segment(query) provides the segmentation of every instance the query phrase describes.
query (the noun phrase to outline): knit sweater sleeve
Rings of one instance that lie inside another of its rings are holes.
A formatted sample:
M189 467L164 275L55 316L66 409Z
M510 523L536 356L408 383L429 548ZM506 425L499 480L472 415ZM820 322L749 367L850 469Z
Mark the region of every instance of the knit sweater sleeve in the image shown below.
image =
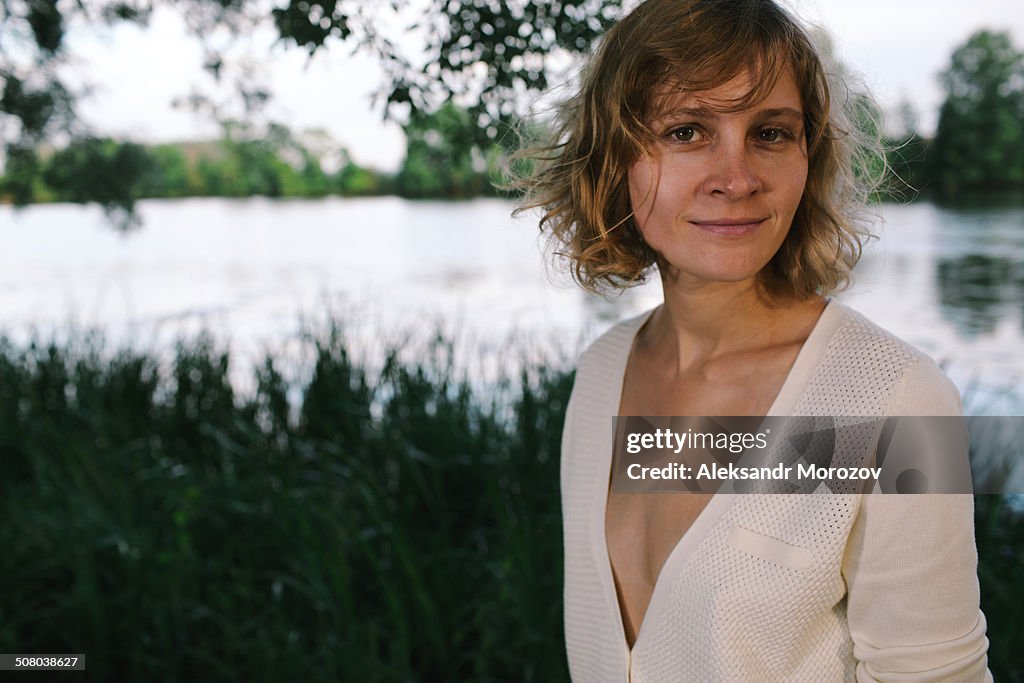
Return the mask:
M888 681L903 683L942 682L980 683L993 680L987 668L986 620L979 607L980 599L973 520L973 497L968 494L876 494L863 495L841 566L848 591L847 612L859 682ZM909 369L888 413L895 416L945 416L961 414L961 402L956 388L932 361L923 357Z

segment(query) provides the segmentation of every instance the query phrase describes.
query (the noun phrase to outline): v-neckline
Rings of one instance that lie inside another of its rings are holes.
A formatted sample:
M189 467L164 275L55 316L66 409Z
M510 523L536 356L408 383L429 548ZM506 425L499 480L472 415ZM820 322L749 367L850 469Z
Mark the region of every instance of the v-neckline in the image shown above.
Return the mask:
M656 622L667 601L665 593L670 589L670 582L663 577L676 575L680 569L734 501L734 494L719 491L715 493L672 548L659 570L647 605L631 646L627 643L622 607L618 594L608 546L606 519L611 476L612 450L608 447L603 467L606 477L597 479L605 484L600 490L597 519L604 559L601 569L604 579L611 588L619 638L629 659L642 642L649 623ZM818 338L832 330L831 319L838 313L839 305L830 297L797 355L765 417L772 417L789 413L793 408L815 365L813 357L824 351ZM613 375L617 378L617 389L611 393L616 399L614 410L617 415L622 399L626 368L639 332L658 308L656 307L634 319L634 327L628 331L624 355L620 358L621 369Z

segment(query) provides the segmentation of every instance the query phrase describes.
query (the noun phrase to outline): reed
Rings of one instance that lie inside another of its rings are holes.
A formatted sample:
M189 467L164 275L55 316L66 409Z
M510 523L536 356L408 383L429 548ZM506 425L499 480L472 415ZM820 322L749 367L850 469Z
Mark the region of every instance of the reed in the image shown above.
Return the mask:
M529 365L482 392L459 374L452 345L440 338L419 354L395 347L374 370L355 359L337 328L309 341L312 360L302 380L285 376L283 359L267 356L253 371L253 392L241 395L228 380L231 359L205 336L180 344L168 362L136 351L108 351L97 337L57 344L37 341L21 348L0 339L0 530L0 579L0 652L85 652L91 680L567 681L561 615L562 564L558 468L560 429L573 374L559 368ZM991 665L999 680L1021 680L1021 665L1013 660L1022 635L1014 606L1022 603L1024 523L995 496L977 497L983 597L992 641Z

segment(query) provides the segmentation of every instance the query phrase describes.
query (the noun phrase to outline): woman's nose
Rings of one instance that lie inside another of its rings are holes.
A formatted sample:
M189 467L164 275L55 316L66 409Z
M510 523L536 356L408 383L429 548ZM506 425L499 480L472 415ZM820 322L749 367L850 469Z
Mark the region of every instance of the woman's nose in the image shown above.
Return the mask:
M713 153L704 183L704 191L708 194L723 196L732 199L745 198L763 190L762 179L755 168L751 150L744 144L723 144Z

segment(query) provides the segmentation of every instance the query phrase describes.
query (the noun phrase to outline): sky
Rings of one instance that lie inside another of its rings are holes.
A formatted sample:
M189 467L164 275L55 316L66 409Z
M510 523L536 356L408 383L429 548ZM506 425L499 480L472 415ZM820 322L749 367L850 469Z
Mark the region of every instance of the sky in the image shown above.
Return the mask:
M947 65L953 49L977 29L1010 30L1017 47L1024 47L1024 3L1019 0L828 0L783 0L802 20L823 26L832 34L840 59L863 77L865 83L884 108L895 112L901 101L909 101L919 113L919 129L927 134L934 130L942 93L937 74ZM79 114L100 133L143 141L171 141L215 136L217 130L203 118L171 106L174 99L189 93L195 84L211 83L202 76L203 51L196 40L188 36L183 19L168 10L157 10L147 28L124 25L110 29L68 32L69 51L76 59L69 67L75 78L94 87L93 96L80 102ZM360 55L353 56L345 45L319 53L310 61L302 50L274 47L270 30L252 35L248 41L255 54L271 54L262 71L275 97L268 113L294 130L324 128L349 151L355 162L381 170L397 170L404 153L404 138L398 125L382 121L382 107L373 105L371 95L384 80L374 61Z

